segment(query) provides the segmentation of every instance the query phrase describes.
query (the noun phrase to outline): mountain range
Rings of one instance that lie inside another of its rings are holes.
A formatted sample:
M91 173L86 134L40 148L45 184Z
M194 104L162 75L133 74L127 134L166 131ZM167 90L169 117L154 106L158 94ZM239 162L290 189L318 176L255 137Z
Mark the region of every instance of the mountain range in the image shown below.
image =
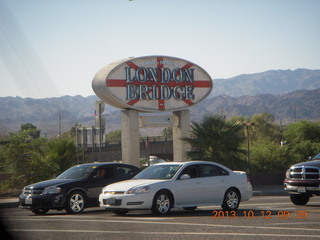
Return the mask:
M291 70L272 70L260 73L248 74L243 74L232 78L226 79L214 79L214 87L211 96L226 95L236 97L247 95L268 94L283 94L292 92L298 90L312 90L320 88L320 70L297 69L293 71Z
M296 69L298 70L272 70L260 73L240 75L229 79L214 79L214 85L213 90L209 96L202 102L190 108L190 112L191 120L199 120L206 114L224 114L229 117L237 115L246 116L251 116L255 114L259 114L264 111L273 114L277 122L287 123L303 119L310 120L320 120L320 70ZM48 136L54 136L61 132L69 131L76 123L88 127L95 125L95 102L99 99L95 96L84 97L79 96L67 96L52 98L38 99L15 97L0 97L0 135L5 135L19 130L21 125L25 123L31 123L41 130L41 133ZM107 105L104 112L106 119L106 124L107 132L120 129L120 110L111 106Z

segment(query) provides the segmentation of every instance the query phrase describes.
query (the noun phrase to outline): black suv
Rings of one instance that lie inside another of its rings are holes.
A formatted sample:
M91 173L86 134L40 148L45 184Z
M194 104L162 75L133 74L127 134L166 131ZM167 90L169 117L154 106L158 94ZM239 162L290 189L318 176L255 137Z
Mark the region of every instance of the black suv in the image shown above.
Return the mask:
M61 210L65 209L69 213L80 213L87 207L99 206L99 201L98 199L103 187L109 184L116 182L133 178L138 173L141 171L138 167L128 164L114 163L92 163L88 164L83 164L72 167L64 172L55 179L45 181L29 185L24 188L22 193L19 197L20 208L28 209L37 214L45 214L51 209Z
M286 191L290 194L290 198L292 202L296 205L304 205L308 203L310 197L315 196L320 196L320 152L310 161L296 164L291 167L286 173L286 178L284 181L284 187Z

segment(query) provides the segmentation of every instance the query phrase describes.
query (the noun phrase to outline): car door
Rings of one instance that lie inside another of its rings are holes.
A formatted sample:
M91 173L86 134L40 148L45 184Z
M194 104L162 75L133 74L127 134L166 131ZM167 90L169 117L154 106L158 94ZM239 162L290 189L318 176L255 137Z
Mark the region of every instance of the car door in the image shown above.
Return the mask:
M97 168L97 170L93 172L92 176L88 180L88 189L90 198L98 199L99 196L102 191L102 188L108 185L117 181L115 177L115 171L114 166L102 166Z
M216 165L212 164L202 164L200 165L199 166L199 173L202 180L201 191L201 195L202 197L201 202L205 203L206 204L221 204L223 200L227 185L227 179L229 176L229 172L226 170Z
M177 179L174 184L175 186L175 204L178 205L184 205L197 206L197 204L201 204L202 202L202 178L200 178L199 172L198 165L190 165L192 166L188 166L183 170L182 171ZM186 174L190 176L190 178L186 179L181 179L182 174L183 175Z

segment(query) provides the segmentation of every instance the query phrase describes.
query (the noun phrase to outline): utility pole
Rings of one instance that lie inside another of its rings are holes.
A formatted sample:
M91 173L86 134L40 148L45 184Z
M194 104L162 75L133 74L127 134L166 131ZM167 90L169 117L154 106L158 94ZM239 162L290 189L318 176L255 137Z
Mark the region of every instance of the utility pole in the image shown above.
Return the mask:
M58 121L58 135L60 138L61 134L61 112L59 112Z
M77 163L78 165L80 161L79 160L79 130L77 125L76 128L76 139L77 153Z
M102 156L102 150L103 138L105 123L105 119L102 115L105 109L105 103L101 101L96 101L96 114L97 112L96 121L96 128L100 129L99 130L99 162L101 162Z

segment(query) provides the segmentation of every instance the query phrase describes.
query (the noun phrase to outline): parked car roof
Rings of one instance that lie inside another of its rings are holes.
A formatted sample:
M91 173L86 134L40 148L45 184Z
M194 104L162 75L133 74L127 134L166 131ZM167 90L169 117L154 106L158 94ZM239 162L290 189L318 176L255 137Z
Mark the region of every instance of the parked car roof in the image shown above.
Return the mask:
M124 165L122 164L133 165L131 164L124 163L114 162L95 162L91 163L87 163L75 165L76 166L84 166L82 165L91 166L95 166L110 165L119 164Z

